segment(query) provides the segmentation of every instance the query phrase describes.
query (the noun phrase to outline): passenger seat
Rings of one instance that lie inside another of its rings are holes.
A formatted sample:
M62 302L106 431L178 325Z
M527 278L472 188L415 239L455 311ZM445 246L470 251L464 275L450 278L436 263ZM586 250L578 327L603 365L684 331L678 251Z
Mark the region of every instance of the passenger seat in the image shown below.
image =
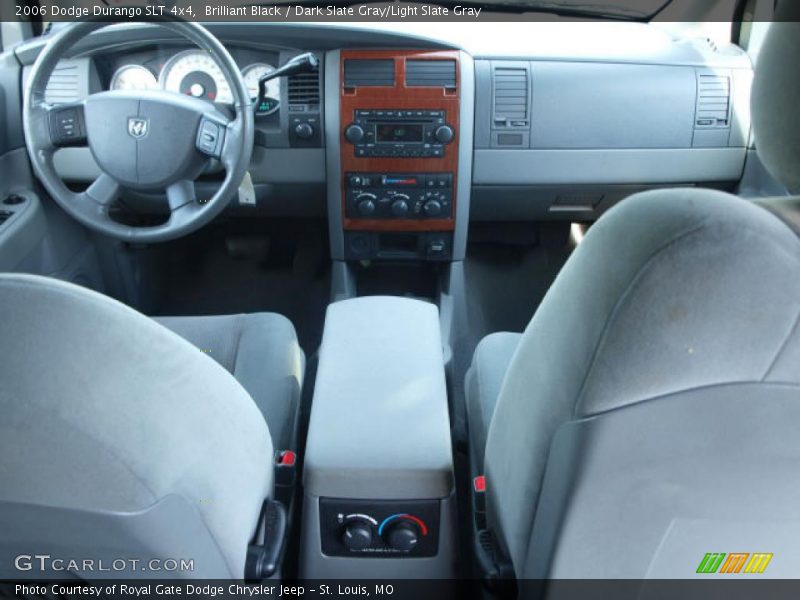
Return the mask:
M481 340L474 353L472 364L466 375L465 384L467 415L469 432L470 462L473 472L473 476L483 474L483 463L488 431L505 375L522 337L522 333L498 332L487 336Z

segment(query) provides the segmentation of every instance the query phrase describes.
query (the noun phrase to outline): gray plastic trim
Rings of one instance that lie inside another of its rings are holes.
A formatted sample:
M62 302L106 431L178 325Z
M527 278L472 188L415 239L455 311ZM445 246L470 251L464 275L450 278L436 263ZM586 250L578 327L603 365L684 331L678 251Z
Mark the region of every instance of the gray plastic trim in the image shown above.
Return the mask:
M254 183L317 183L321 184L325 182L325 150L320 148L266 148L255 145L249 169ZM88 147L60 148L54 156L54 164L59 175L65 180L91 182L100 175L100 171Z
M457 196L452 260L457 261L464 260L466 253L470 207L473 160L475 108L475 71L473 59L466 52L460 52L460 95L459 150L457 184Z
M325 124L326 165L328 219L331 256L334 261L344 260L344 238L342 220L340 143L340 117L339 113L340 103L340 50L326 52L324 64L324 108Z
M623 149L601 150L499 150L479 149L475 151L473 183L488 185L546 184L638 184L681 183L737 181L742 176L746 148L698 148L694 149Z
M28 167L27 155L23 147L0 156L0 210L11 212L12 216L0 225L0 271L11 271L16 269L47 235L47 223L40 200L33 190ZM26 202L15 205L3 205L2 200L12 193L24 197Z

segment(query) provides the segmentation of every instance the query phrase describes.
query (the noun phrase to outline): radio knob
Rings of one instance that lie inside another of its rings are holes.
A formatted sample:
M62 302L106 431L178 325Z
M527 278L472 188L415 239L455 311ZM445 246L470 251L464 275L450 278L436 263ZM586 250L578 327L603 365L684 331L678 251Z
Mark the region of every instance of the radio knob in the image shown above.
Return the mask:
M442 204L437 200L429 200L424 204L423 209L426 215L431 217L440 215L442 210Z
M397 199L392 202L391 209L393 215L399 217L405 216L409 212L409 207L408 202L404 199Z
M351 124L346 128L345 133L345 138L351 143L355 144L359 142L364 138L365 132L363 128L359 125L355 124Z
M352 551L360 551L369 547L372 543L372 528L368 523L360 521L354 521L345 525L342 535L342 543L347 550Z
M443 144L449 143L453 140L454 136L454 131L450 126L446 125L440 125L435 131L434 135L437 141Z

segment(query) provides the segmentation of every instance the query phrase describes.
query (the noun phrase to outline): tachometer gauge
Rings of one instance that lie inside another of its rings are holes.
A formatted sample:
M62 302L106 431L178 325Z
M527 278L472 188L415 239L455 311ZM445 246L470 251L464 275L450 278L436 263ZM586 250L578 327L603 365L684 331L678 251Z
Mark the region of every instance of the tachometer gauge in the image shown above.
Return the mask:
M264 63L256 63L248 66L243 72L244 80L251 98L255 101L257 99L259 90L259 79L275 70L274 66ZM271 114L278 110L280 102L280 79L273 79L267 83L266 98L256 110L258 115L266 115Z
M164 90L222 103L232 103L233 99L230 87L221 69L209 54L199 50L188 50L175 55L164 65L159 78L160 85Z
M156 78L150 70L140 65L126 65L121 67L113 74L110 85L110 90L124 90L128 91L139 90L151 90L159 88Z

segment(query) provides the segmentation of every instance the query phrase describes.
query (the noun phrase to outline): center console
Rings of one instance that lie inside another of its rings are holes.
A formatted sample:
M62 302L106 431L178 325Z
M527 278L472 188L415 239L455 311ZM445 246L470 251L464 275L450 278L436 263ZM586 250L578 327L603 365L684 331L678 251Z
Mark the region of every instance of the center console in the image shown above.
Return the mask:
M329 213L333 258L337 260L405 260L440 261L461 260L464 253L470 189L474 80L471 60L462 52L442 50L347 50L338 51L328 57L326 69L326 98L338 98L338 107L326 109L328 155Z
M304 467L304 502L300 564L302 578L449 578L454 576L455 552L455 521L454 482L449 419L438 309L433 304L405 298L371 296L332 303L328 308L314 392Z

